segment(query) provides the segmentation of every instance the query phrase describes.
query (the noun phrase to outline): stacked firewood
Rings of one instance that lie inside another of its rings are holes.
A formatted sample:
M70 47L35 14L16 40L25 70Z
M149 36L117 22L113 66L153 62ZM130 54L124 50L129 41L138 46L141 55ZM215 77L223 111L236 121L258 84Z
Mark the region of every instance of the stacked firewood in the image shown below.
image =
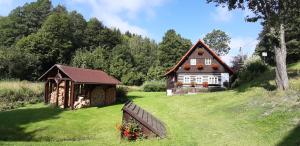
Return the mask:
M77 101L74 102L74 105L75 109L83 108L84 107L88 107L90 104L90 100L88 99L84 99L84 97L80 96L79 96Z

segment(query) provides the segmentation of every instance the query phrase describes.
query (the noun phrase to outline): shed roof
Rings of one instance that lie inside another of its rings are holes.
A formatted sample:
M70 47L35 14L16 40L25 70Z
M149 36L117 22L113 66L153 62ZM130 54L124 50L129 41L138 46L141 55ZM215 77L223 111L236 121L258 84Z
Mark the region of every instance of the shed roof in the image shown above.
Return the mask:
M77 83L96 84L119 84L120 82L115 78L109 75L105 72L100 70L95 70L89 69L79 68L68 66L57 64L56 64L53 66L38 79L40 80L46 78L49 72L57 68L58 69L69 77L69 78Z
M136 120L142 124L147 128L153 132L155 134L162 138L165 138L166 136L166 129L162 121L161 121L148 112L132 102L132 101L126 103L125 104L122 109L122 110L126 112Z
M177 70L178 68L184 61L193 51L195 49L196 49L199 44L203 46L212 56L216 58L216 60L228 70L230 74L233 74L234 73L232 69L224 62L222 60L213 50L209 48L209 46L204 43L200 38L197 43L192 46L181 59L179 62L168 71L164 74L167 75Z

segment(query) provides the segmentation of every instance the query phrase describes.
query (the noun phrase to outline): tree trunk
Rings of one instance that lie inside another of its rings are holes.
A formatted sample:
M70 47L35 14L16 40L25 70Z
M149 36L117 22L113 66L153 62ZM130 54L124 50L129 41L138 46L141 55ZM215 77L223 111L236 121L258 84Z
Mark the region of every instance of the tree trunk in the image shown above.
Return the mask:
M276 80L277 88L281 90L287 90L289 86L288 83L288 78L286 66L286 58L287 52L286 48L285 35L285 30L283 24L280 24L280 28L279 32L280 38L280 47L275 47L275 51L276 67L275 72L276 70Z

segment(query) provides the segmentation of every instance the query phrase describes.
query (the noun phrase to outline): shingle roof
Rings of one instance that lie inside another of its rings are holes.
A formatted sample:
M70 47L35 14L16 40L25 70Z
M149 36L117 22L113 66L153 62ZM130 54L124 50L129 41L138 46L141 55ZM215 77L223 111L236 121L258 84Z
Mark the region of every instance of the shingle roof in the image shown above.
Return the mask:
M165 138L166 136L166 129L162 121L161 121L148 112L132 102L132 101L126 103L125 104L122 109L122 110L126 112L136 120L137 120L146 127L150 130L157 135L162 138Z
M51 70L57 67L57 68L69 77L69 78L77 83L81 83L98 84L119 84L120 82L115 78L109 75L105 72L100 70L95 70L89 69L79 68L68 66L57 64L56 64L53 66L45 73L39 78L39 80L44 78Z
M197 43L192 46L181 59L179 62L168 71L164 74L167 75L171 73L177 69L181 64L186 59L190 53L192 53L194 49L199 45L197 44L200 44L212 54L212 57L213 55L216 59L218 61L231 73L229 74L233 74L233 70L224 62L223 62L219 56L206 45L203 41L199 39Z

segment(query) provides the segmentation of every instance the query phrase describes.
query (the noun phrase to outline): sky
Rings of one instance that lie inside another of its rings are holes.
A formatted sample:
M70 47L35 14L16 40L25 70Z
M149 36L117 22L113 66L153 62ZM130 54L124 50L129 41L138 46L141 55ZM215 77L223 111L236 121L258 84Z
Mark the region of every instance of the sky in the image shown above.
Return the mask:
M118 28L123 32L128 31L135 33L154 39L156 42L160 42L165 33L169 29L174 29L183 37L189 39L194 43L198 40L203 38L206 34L210 32L214 29L220 29L226 32L231 38L230 46L231 48L230 52L226 56L222 56L223 60L229 64L233 56L239 54L239 49L241 46L243 54L251 55L254 51L257 41L258 35L262 28L258 22L254 23L246 22L244 18L248 15L251 15L251 12L246 10L240 10L228 11L227 8L216 7L214 3L206 3L206 0L52 0L52 4L55 6L59 4L64 5L70 11L75 10L83 15L87 20L94 17L98 18L101 21L107 26L113 28ZM31 2L35 0L0 0L0 16L7 16L9 12L18 6L22 6L27 2Z

